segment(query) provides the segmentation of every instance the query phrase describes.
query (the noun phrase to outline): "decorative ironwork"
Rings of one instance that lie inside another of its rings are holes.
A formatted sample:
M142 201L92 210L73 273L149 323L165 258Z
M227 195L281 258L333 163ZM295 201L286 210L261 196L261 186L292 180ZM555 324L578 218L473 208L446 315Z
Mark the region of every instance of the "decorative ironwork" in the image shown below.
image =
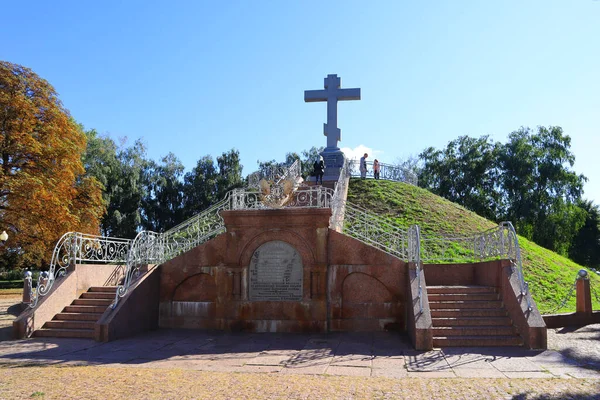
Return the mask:
M380 179L408 183L415 186L418 186L418 177L414 172L408 169L395 165L380 163ZM360 162L357 160L351 160L349 163L350 175L353 177L360 177ZM373 161L367 161L367 178L373 178Z
M343 233L353 237L365 243L378 248L405 261L409 259L409 255L407 243L408 234L407 230L400 227L390 220L380 217L373 213L347 202L346 201L343 229Z
M118 287L114 303L110 306L114 308L117 306L119 299L125 296L132 284L141 277L141 266L151 264L161 264L211 239L221 233L226 232L221 210L230 209L230 196L228 192L225 199L186 221L161 234L149 231L141 231L133 241L127 261L124 283Z
M301 177L301 165L299 160L297 160L289 166L280 166L278 165L274 166L270 165L265 167L260 170L253 173L248 176L248 187L257 189L265 186L260 182L265 181L271 184L279 184L286 180L292 182L294 188L297 187Z
M38 279L38 283L36 289L30 288L32 295L31 308L35 308L40 298L48 293L51 289L56 279L65 276L69 267L79 263L88 262L110 264L120 264L126 262L131 243L131 239L114 238L87 234L76 232L68 232L61 237L54 248L49 270L41 273Z
M408 261L415 264L415 269L418 282L418 291L419 309L419 313L423 313L423 289L421 276L422 274L421 251L421 246L420 229L418 225L412 225L408 231Z

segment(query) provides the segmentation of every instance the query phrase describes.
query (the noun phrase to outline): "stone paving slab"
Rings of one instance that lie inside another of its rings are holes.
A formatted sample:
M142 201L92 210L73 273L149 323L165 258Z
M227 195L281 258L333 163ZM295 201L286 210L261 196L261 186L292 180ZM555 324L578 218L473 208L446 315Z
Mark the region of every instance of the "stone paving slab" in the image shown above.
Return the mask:
M105 343L99 343L86 339L38 338L0 342L0 366L6 368L28 365L86 365L137 368L172 368L225 372L249 372L262 373L384 377L393 378L543 378L582 379L600 379L600 369L580 357L573 359L556 351L532 351L520 348L447 348L424 352L413 350L405 337L395 333L362 333L322 335L270 334L237 334L183 330L159 330L128 339Z

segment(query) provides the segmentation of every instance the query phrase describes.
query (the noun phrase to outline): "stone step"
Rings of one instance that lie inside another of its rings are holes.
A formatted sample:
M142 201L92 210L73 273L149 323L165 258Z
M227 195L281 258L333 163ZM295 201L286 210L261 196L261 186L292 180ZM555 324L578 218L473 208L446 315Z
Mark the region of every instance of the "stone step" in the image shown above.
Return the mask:
M94 338L94 329L46 329L42 328L35 331L33 336L38 337L57 337L80 338Z
M103 313L79 313L63 312L55 315L54 320L64 320L87 321L93 321L95 322L99 320Z
M433 327L454 326L513 326L511 319L505 316L501 317L436 317L432 317Z
M435 294L428 293L428 298L430 302L433 301L490 301L499 300L499 295L496 293L449 293Z
M497 291L495 287L485 286L463 285L449 286L427 286L427 294L442 294L446 293L450 294L465 293L496 293Z
M495 347L504 346L523 346L523 341L521 337L514 335L509 336L489 336L485 337L479 336L463 336L441 337L443 336L433 337L433 347L484 347L491 346Z
M449 308L445 309L431 309L431 314L432 318L439 318L462 317L503 317L508 315L506 310L504 308L480 309L452 309Z
M115 299L93 299L82 298L78 299L75 299L72 303L72 305L80 305L85 306L83 305L92 306L104 306L106 307L110 305L114 300Z
M515 335L516 333L513 326L456 326L436 327L434 326L432 330L434 338L435 337L470 336L508 336Z
M85 292L80 296L80 300L81 298L90 299L105 299L114 300L116 293L114 292Z
M118 286L104 286L100 287L90 287L88 291L89 292L105 292L116 293L117 287Z
M429 301L429 305L431 310L438 309L469 309L473 308L478 309L496 309L503 308L503 304L501 300L489 301L481 300L483 301Z
M64 320L54 320L44 323L43 329L51 328L60 329L94 329L94 324L95 326L96 321L86 321Z
M103 306L89 305L69 305L71 306L67 306L63 309L63 313L103 313L107 310L107 306L101 305Z

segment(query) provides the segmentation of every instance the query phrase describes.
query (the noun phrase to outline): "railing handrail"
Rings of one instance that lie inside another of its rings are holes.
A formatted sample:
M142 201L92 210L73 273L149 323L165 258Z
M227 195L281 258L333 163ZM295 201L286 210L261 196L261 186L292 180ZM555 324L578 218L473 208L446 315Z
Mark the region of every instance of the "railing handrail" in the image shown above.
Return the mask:
M380 179L408 183L417 186L418 184L418 177L412 170L396 165L379 162L380 170ZM355 159L349 161L350 176L354 177L360 177L360 161ZM366 161L367 169L366 177L374 178L373 171L373 161Z
M49 270L43 272L39 275L37 287L34 291L32 287L27 288L32 295L30 307L35 309L41 297L49 293L57 277L61 277L66 275L67 269L79 262L91 262L111 264L115 264L126 263L132 240L128 239L111 237L75 232L66 232L58 241L53 250ZM28 284L32 286L31 279Z

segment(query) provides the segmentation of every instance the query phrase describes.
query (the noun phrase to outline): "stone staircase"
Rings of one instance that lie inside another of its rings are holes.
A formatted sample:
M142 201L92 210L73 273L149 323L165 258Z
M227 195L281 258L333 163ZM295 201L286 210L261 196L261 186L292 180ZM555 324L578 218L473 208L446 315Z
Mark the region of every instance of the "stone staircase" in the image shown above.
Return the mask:
M58 337L81 338L94 338L94 325L100 318L107 308L114 300L117 286L107 286L105 287L92 287L86 292L81 294L79 298L74 300L70 305L66 307L50 321L44 324L42 328L35 331L33 336L38 337Z
M523 340L516 330L495 287L479 286L427 286L427 291L433 326L433 347L471 346L523 346Z

